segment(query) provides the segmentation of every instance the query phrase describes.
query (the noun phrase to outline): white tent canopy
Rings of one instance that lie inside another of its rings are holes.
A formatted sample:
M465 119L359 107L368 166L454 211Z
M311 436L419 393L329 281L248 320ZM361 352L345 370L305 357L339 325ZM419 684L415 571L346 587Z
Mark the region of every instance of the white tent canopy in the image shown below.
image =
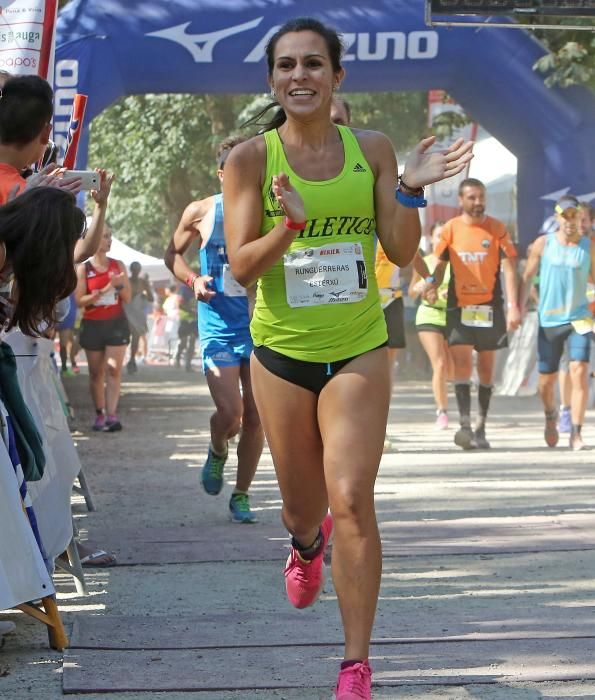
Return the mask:
M165 282L170 280L172 276L162 259L157 258L138 251L113 237L112 242L109 257L122 261L128 270L131 263L136 261L142 266L141 275L147 273L152 283L159 282Z

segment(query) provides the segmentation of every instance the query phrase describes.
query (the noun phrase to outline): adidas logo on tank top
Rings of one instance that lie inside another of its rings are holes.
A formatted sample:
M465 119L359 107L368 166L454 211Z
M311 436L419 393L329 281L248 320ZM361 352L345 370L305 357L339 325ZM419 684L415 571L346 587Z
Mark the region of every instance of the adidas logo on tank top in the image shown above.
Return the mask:
M352 172L357 173L365 173L368 171L358 162L357 162L354 167Z

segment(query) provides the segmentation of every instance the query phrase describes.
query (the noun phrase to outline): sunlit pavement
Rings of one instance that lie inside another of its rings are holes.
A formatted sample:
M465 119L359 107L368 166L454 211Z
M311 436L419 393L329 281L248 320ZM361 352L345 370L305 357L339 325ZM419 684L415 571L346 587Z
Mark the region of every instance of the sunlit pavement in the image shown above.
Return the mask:
M218 498L205 495L198 478L206 452L211 405L203 375L149 365L125 380L122 407L122 434L92 434L88 429L92 419L84 375L66 379L81 432L76 438L98 510L89 514L78 497L73 508L82 536L117 553L121 566L87 571L88 596L77 596L71 577L57 574L60 608L74 643L66 655L65 688L82 697L143 698L246 698L329 699L342 649L340 623L332 583L312 610L294 611L285 600L282 576L286 539L279 522L280 503L269 453L265 453L251 494L259 525L234 527L227 520L227 504L233 485L233 455L229 460L224 491ZM595 505L592 451L570 452L564 435L555 451L544 446L541 412L536 398L494 398L487 431L492 450L463 452L452 443L456 422L453 402L450 431L435 431L429 383L396 381L385 449L375 495L386 559L370 662L375 670L375 698L595 698L595 565ZM0 695L4 698L58 698L62 695L63 655L49 650L43 626L21 614L7 613L18 625L0 653ZM595 430L589 417L583 434L587 443L595 444Z

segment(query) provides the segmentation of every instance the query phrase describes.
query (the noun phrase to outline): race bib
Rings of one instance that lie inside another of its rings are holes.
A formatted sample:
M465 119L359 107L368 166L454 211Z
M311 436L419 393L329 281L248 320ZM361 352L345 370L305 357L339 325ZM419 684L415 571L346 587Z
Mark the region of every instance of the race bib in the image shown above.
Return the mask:
M593 319L589 317L584 318L571 321L571 325L572 325L575 331L581 335L585 335L593 331Z
M381 305L383 309L387 307L395 298L394 291L392 288L379 288L379 294Z
M493 308L488 305L470 305L462 308L461 315L461 321L463 325L472 327L491 328L493 325Z
M109 290L102 295L94 302L94 306L98 307L106 306L110 306L118 304L118 298L117 294L115 290Z
M223 290L224 296L235 297L246 297L246 289L238 283L231 273L231 269L229 264L223 264Z
M361 243L338 243L315 248L310 248L293 251L284 255L284 268L287 302L292 308L327 304L352 303L360 301L366 297L368 289L366 266Z

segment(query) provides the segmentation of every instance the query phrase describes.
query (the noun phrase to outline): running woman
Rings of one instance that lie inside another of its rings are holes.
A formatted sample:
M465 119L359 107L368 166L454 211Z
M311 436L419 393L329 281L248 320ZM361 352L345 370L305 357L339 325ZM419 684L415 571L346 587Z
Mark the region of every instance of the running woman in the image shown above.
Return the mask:
M131 293L125 266L122 262L108 257L112 239L111 229L105 224L99 247L93 258L77 267L77 285L75 293L78 306L83 308L80 335L80 345L85 350L89 369L90 390L96 413L95 421L92 427L93 431L114 432L122 430L122 425L117 416L117 409L120 393L122 366L130 335L129 326L122 304L130 301Z
M435 139L425 139L412 152L397 190L397 167L393 146L385 135L332 124L330 117L332 95L346 74L341 65L342 43L336 32L310 17L288 21L270 39L266 49L269 85L279 109L263 133L232 149L226 164L224 187L226 245L233 275L244 287L259 282L251 329L255 347L251 362L254 393L273 459L283 501L282 520L292 536L292 546L285 569L285 586L290 603L300 609L314 604L323 586L323 553L335 526L332 568L345 634L345 651L335 691L336 700L371 698L371 673L368 654L380 583L381 548L374 506L374 484L383 449L389 403L389 369L386 328L374 272L374 255L377 236L389 258L400 267L410 263L421 239L417 207L424 205L423 186L462 171L471 157L471 145L459 141L444 153L427 153Z
M517 329L521 321L517 303L518 289L516 273L517 251L505 226L502 222L486 214L486 191L483 183L473 177L462 181L459 187L459 204L463 213L445 224L435 252L440 259L422 294L431 304L436 301L438 288L442 281L447 262L450 261L451 274L447 302L447 337L454 364L455 394L459 412L460 428L454 436L455 444L466 450L490 448L485 429L492 393L496 350L508 346L507 332ZM471 384L473 349L477 351L478 392L479 414L474 431L471 427ZM507 313L505 313L500 282L500 266L503 270L507 301Z
M452 360L446 338L446 304L451 267L447 266L440 286L438 290L438 297L435 303L431 305L423 298L417 310L415 323L420 342L429 358L432 368L432 387L436 408L436 420L435 427L440 430L448 429L448 402L447 379L453 374ZM438 245L444 223L438 221L432 226L431 233L432 252L422 258L428 273L424 279L417 270L415 263L419 258L414 259L414 267L408 293L414 299L419 297L425 286L425 281L432 281L432 274L439 261L434 251Z
M223 196L219 194L191 203L185 210L165 254L165 263L177 278L187 284L198 302L198 326L203 369L215 407L210 423L211 439L201 478L204 490L211 495L218 495L223 487L224 469L228 456L229 439L240 433L237 449L237 467L235 488L230 498L229 509L231 522L240 524L256 522L256 517L251 509L248 494L263 449L264 435L253 396L249 361L252 345L249 327L250 320L249 301L246 289L238 284L230 272L223 229ZM223 140L217 152L217 175L222 183L226 160L233 148L245 139L237 137ZM199 244L200 274L194 273L184 258L184 254L194 240Z
M539 268L539 297L538 312L539 324L538 347L539 393L544 407L545 419L544 440L549 447L556 447L559 438L555 394L555 388L561 356L567 342L571 388L570 404L572 421L569 445L573 450L581 450L584 446L581 432L587 405L591 340L593 333L593 318L588 305L587 290L589 280L595 270L595 245L588 236L582 235L579 225L579 204L577 198L567 194L555 204L556 218L559 226L557 231L540 237L533 243L524 273L520 299L522 308L528 295L533 277Z

